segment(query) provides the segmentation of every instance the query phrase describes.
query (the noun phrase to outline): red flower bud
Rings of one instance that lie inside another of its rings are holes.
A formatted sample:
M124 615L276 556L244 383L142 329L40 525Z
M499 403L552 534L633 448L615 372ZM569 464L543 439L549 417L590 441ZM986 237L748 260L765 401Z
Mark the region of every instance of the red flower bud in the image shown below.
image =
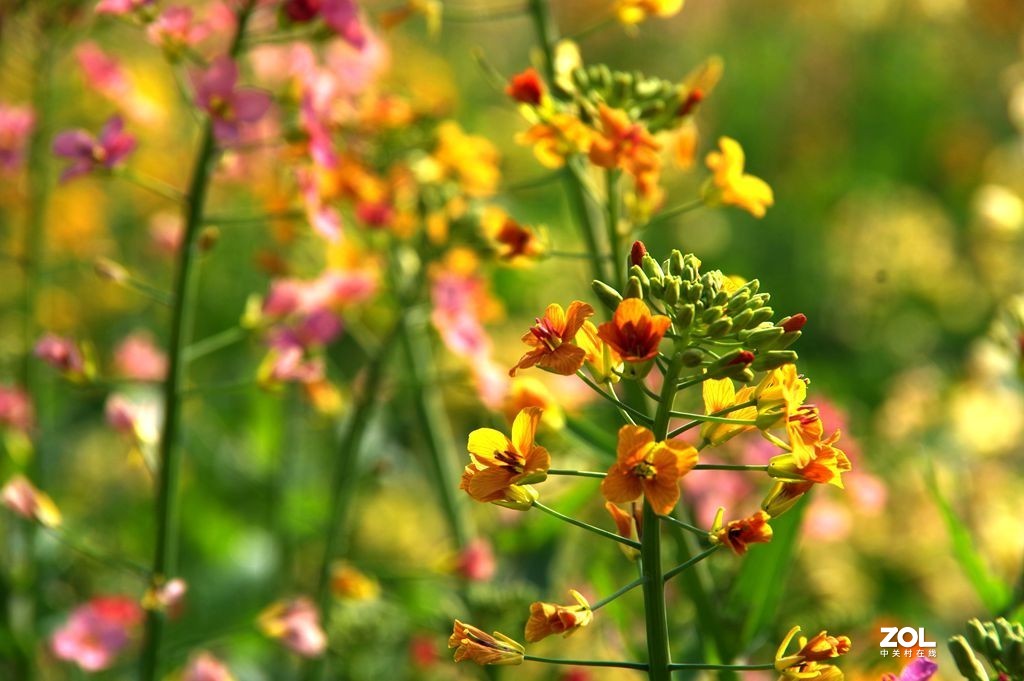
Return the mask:
M285 13L291 21L298 23L302 23L310 21L316 17L320 10L321 0L287 0L283 7Z
M745 350L741 350L727 365L749 365L754 361L755 355L751 351Z
M539 105L545 92L545 86L538 73L532 66L513 76L506 88L506 93L516 101L534 106Z
M801 312L786 319L780 326L788 333L796 332L802 329L806 323L807 317Z
M643 257L648 253L646 247L642 241L636 240L632 245L630 253L630 261L631 265L641 266Z
M678 116L683 117L691 114L698 104L702 102L705 97L704 91L694 88L688 95L681 105L678 111Z

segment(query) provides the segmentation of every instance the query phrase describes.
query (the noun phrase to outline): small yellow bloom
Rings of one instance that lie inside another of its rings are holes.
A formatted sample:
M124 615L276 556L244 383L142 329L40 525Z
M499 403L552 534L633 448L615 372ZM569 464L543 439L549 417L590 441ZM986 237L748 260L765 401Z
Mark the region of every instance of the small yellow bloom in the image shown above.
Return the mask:
M503 405L503 412L508 422L512 423L520 411L528 407L540 407L543 411L541 421L545 426L554 430L561 430L565 424L565 415L557 399L547 386L537 378L530 376L517 376L511 379L509 390Z
M349 600L365 601L376 599L380 592L380 585L374 578L365 574L350 564L342 562L337 564L332 567L330 583L331 591L337 597Z
M528 407L520 412L514 420L511 438L496 430L489 428L477 429L470 434L467 448L471 457L471 463L465 467L460 487L476 500L482 502L510 502L517 506L528 501L530 506L537 493L530 494L523 486L545 480L550 463L550 457L546 449L534 443L534 436L543 410L537 407Z
M737 393L731 379L726 378L718 380L705 380L702 386L703 399L706 414L711 414L751 400L754 392L753 387L745 386ZM748 425L705 422L701 428L701 437L707 444L718 445L753 427ZM737 409L724 414L726 418L752 421L757 418L757 407L752 405L741 409Z
M616 7L616 16L621 23L631 26L642 22L650 15L666 18L677 14L683 7L685 0L618 0Z
M530 616L525 628L525 640L530 643L537 642L551 635L559 634L566 638L593 621L593 613L588 602L578 591L569 590L576 603L575 605L559 605L543 602L534 602L530 608Z
M484 137L466 134L456 122L448 121L438 126L438 145L434 153L434 157L446 172L459 181L464 191L471 196L486 196L494 193L500 180L500 172L498 167L499 155L496 147Z
M498 632L490 635L475 627L455 620L452 634L448 643L449 648L455 648L454 661L459 662L469 660L481 665L517 665L522 664L526 650L522 645L510 638Z
M577 118L568 114L554 114L542 122L536 123L526 131L517 135L516 140L521 145L532 145L534 155L539 163L545 167L555 169L563 166L567 157L574 154L580 154L590 152L594 132Z
M738 206L759 218L765 215L767 207L775 203L771 187L763 180L755 176L744 173L745 155L739 143L729 137L722 137L719 141L720 150L709 153L706 158L706 164L713 172L713 184L717 191L713 198L725 204Z
M763 432L783 422L790 438L790 448L798 465L805 465L810 459L813 453L813 444L820 439L823 429L815 408L803 406L807 393L807 383L797 372L795 365L788 364L772 371L755 389L753 395L757 401L757 416L758 426Z
M612 382L619 382L620 376L616 371L622 369L622 359L618 352L598 336L598 327L587 319L577 333L575 340L577 345L585 351L586 355L585 361L593 376L599 383Z

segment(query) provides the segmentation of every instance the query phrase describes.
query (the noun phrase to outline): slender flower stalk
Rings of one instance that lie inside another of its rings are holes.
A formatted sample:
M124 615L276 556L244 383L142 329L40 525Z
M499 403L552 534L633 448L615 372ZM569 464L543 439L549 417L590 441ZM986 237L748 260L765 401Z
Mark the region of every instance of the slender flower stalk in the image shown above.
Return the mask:
M637 587L642 585L645 581L645 577L641 577L624 586L609 596L591 605L590 610L592 611L596 611Z
M533 507L561 520L604 537L636 549L640 548L640 543L620 536L589 524L575 519L558 512L546 506L539 502L533 501Z
M197 244L216 151L212 120L207 120L203 128L184 205L184 235L178 258L175 279L168 353L169 363L163 390L165 412L158 455L156 513L156 543L152 567L153 579L164 578L176 571L180 504L179 499L181 452L178 446L183 392L187 366L185 355L191 330L197 283L194 273L198 249ZM165 623L164 613L151 609L147 614L140 663L140 681L153 681L160 677L161 649ZM237 14L237 27L229 52L232 58L237 55L254 2L250 0L243 5Z
M720 544L710 547L702 552L665 572L663 578L665 582L673 577L703 560L720 548Z
M574 660L576 659L561 659L540 657L531 655L524 655L523 659L527 661L531 661L557 665L581 666L630 669L644 671L648 671L648 665L643 663L620 661Z
M562 469L550 469L546 472L550 475L557 475L583 477L596 478L603 478L607 475L605 472L585 471Z

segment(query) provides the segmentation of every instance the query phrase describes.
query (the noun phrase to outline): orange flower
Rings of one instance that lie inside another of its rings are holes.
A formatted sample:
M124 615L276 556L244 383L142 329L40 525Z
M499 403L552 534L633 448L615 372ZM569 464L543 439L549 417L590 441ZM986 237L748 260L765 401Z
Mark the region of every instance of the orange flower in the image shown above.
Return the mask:
M603 324L598 328L598 336L620 355L623 361L640 363L650 360L657 354L659 345L666 332L671 325L671 319L661 314L652 316L646 304L638 298L626 298L618 305L611 321Z
M486 234L496 245L499 259L510 262L525 258L534 258L544 253L544 247L533 229L519 224L499 208L492 207L485 210L481 223Z
M465 468L460 487L468 492L471 497L480 502L503 502L512 498L518 500L519 495L509 496L510 489L546 479L551 459L546 449L534 443L534 435L543 410L536 407L527 407L517 415L513 424L511 439L495 429L483 428L475 430L469 435L468 448L472 461Z
M780 645L775 656L775 669L782 675L780 678L787 681L795 681L803 679L816 679L820 681L841 681L843 674L833 665L820 663L848 653L851 648L851 640L846 636L830 636L825 630L808 640L805 636L798 639L800 649L794 654L786 655L786 650L793 639L800 630L800 626L795 626L788 633Z
M768 522L770 517L765 511L760 511L747 518L731 521L722 526L723 509L719 509L711 533L712 539L715 543L727 545L736 555L743 555L747 550L749 544L756 543L769 543L772 537L772 529Z
M517 143L525 145L532 145L535 158L542 165L548 168L559 168L564 165L567 156L589 152L594 132L577 118L568 114L553 114L543 122L536 123L530 128L516 137Z
M622 360L618 353L598 337L598 328L587 319L576 336L576 343L586 351L586 362L595 379L599 382L618 382L619 377L615 370L621 366Z
M522 341L534 348L523 355L515 366L510 370L509 375L514 376L519 369L535 366L562 375L572 375L581 368L586 357L586 351L573 343L576 335L586 319L594 314L594 310L589 304L579 301L573 301L565 312L559 304L551 304L545 309L544 317L536 320L536 324L522 337Z
M635 506L631 504L632 512L627 512L610 502L606 502L605 507L615 523L617 532L622 538L638 541L640 536L641 526L641 518ZM640 555L638 550L619 542L620 547L628 558L635 560Z
M448 648L456 648L454 659L458 663L468 659L480 665L520 665L523 661L525 650L521 644L498 632L494 632L493 636L473 626L455 620L452 634L448 643Z
M528 407L538 407L543 409L542 423L551 429L560 430L565 426L565 415L555 396L545 384L533 376L518 376L511 380L507 394L502 405L502 410L507 421L511 424L520 411Z
M632 122L625 112L600 104L599 108L600 132L594 139L589 152L589 157L592 163L603 168L622 168L637 178L653 175L656 177L660 171L660 145L641 123Z
M631 502L644 495L656 512L663 515L671 512L680 495L678 481L696 465L698 456L696 449L671 440L656 443L652 432L644 427L628 425L620 428L618 435L617 460L609 470L601 485L602 493L608 501L619 503Z
M513 76L510 80L505 91L508 96L521 103L536 106L542 102L546 92L545 86L537 71L533 67L529 67L522 72Z
M593 621L593 613L587 600L578 592L570 589L570 593L576 601L576 605L559 605L543 602L534 602L530 608L530 616L525 628L525 640L530 643L537 642L551 635L559 634L566 638Z
M850 470L852 466L844 452L833 446L841 436L838 430L827 439L814 444L810 458L803 464L803 459L797 456L796 451L790 452L773 457L768 463L768 473L773 477L785 480L802 481L823 484L831 484L843 489L841 474Z

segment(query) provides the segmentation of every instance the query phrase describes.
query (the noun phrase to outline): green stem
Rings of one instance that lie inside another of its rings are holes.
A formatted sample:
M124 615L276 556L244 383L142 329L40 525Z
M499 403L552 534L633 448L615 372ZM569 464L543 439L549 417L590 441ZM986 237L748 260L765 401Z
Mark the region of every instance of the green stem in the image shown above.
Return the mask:
M379 396L387 360L403 325L403 320L399 320L369 362L362 388L355 397L345 424L335 461L330 490L332 504L325 539L325 545L317 582L317 601L324 628L329 631L331 609L331 568L336 558L344 549L344 537L349 521L349 514L358 486L358 463L360 446ZM326 673L326 658L310 661L305 678L310 679L319 678Z
M547 658L530 655L524 655L524 660L549 664L560 665L579 666L600 667L632 669L645 671L649 668L647 664L622 661L607 661L564 659Z
M113 175L139 187L173 202L180 203L187 201L188 197L182 194L178 189L163 181L147 175L141 174L126 168L114 170Z
M727 671L762 670L773 670L775 667L773 663L757 664L741 664L737 665L721 664L691 663L673 663L670 667L671 671L690 670L718 670Z
M652 227L663 223L675 217L700 208L705 205L703 198L675 206L664 210L647 222L639 231L645 231Z
M596 611L628 592L641 585L646 581L641 577L624 586L609 596L591 605L591 612Z
M555 475L572 476L594 478L605 478L607 473L591 471L585 471L566 469L550 469L546 472L550 475Z
M230 346L247 338L250 332L246 329L239 327L232 327L191 344L184 351L184 360L190 363L217 351Z
M733 464L697 464L693 470L722 470L745 471L756 471L765 472L769 469L767 465L755 465Z
M535 501L533 507L561 520L604 537L633 548L639 549L641 547L640 543L620 536L584 522L575 519L558 512L551 508L539 502Z
M622 247L622 235L619 229L621 196L619 189L619 181L621 174L620 169L610 169L605 172L607 208L607 228L612 259L612 271L615 285L618 291L625 291L625 254Z
M470 537L470 531L460 499L456 497L459 483L459 470L453 456L457 451L448 417L438 385L431 377L436 373L436 363L427 328L426 319L414 319L412 314L407 314L402 335L402 342L408 371L413 383L414 408L429 452L432 471L445 515L459 550L466 546Z
M645 581L643 585L650 680L655 681L668 681L671 677L669 668L671 658L666 607L664 595L664 577L662 571L661 535L658 515L646 498L643 505L641 548L641 562ZM677 353L672 359L664 376L662 392L653 424L653 431L656 442L666 440L671 409L674 402L676 384L683 367L683 353Z
M721 545L715 545L706 549L702 552L689 559L669 570L664 573L663 580L667 581L678 574L703 560L719 549ZM704 535L706 538L707 534L705 531Z
M638 410L626 404L620 400L612 393L607 392L586 375L581 369L577 374L590 388L617 407L620 411L648 424L652 423L650 417Z
M569 158L561 172L562 180L566 188L570 207L582 232L591 260L592 278L599 280L606 280L602 251L596 227L599 219L594 205L588 200L581 171L575 166L574 159ZM547 0L529 0L529 11L540 46L543 57L543 68L547 81L552 84L555 80L555 46L560 38L551 16Z
M675 525L704 538L707 539L709 534L708 531L695 526L680 520L670 515L659 515L658 518Z
M185 351L190 331L196 284L193 272L196 260L197 244L213 163L215 144L212 121L208 119L203 128L184 205L184 236L177 262L168 353L169 365L163 389L165 412L158 455L156 511L156 543L152 566L153 578L164 578L176 571L180 503L179 495L181 456L177 443L180 428L182 388L186 379ZM163 612L151 611L147 614L140 661L140 681L153 681L160 677L160 659L165 620ZM236 31L228 52L232 58L237 55L255 1L250 0L238 11Z
M739 425L756 425L756 421L748 419L737 419L719 416L694 413L689 412L671 411L670 416L674 418L689 418L697 421Z

